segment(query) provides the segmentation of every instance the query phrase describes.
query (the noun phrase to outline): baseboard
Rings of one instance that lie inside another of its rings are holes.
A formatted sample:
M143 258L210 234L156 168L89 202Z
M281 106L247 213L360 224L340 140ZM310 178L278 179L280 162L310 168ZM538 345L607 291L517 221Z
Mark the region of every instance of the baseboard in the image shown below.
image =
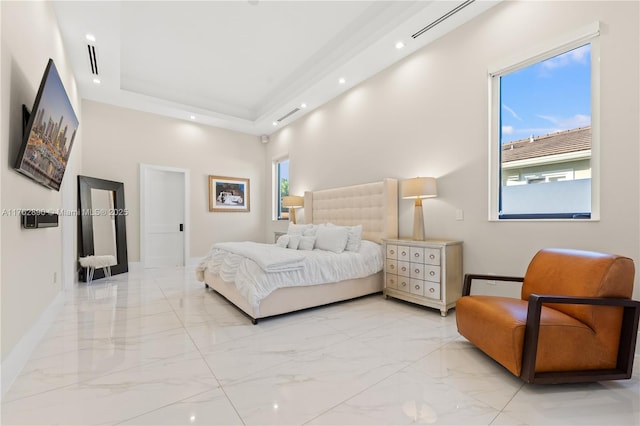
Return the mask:
M33 351L40 342L61 310L64 300L64 292L59 292L58 294L41 315L39 319L0 364L1 399L3 398L28 361Z

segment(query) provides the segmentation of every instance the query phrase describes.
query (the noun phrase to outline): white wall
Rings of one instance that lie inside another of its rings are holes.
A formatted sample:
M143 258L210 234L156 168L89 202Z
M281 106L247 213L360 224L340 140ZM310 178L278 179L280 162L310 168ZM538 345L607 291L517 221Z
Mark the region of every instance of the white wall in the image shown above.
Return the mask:
M200 125L194 122L179 120L84 100L82 104L84 132L82 175L123 182L125 194L125 204L130 213L126 220L129 261L139 261L139 163L190 169L190 256L197 257L206 255L212 243L235 240L252 240L259 241L263 240L264 192L264 161L265 150L258 137L228 130ZM250 212L208 212L208 175L250 178Z
M288 153L290 157L291 193L301 195L304 191L366 182L391 177L402 179L418 176L438 177L439 197L424 202L427 237L439 237L464 240L464 272L486 272L522 275L534 253L542 247L565 247L613 252L632 257L640 269L639 186L638 160L639 156L639 4L635 2L507 2L496 6L475 20L440 39L271 136L265 164L270 164L271 158ZM597 222L537 222L529 221L498 223L488 221L488 103L487 67L530 46L535 46L597 20L602 22L601 51L601 220ZM400 236L411 236L413 205L411 200L400 200ZM287 225L273 221L265 217L267 238ZM455 209L464 209L464 221L455 221ZM640 298L640 284L636 274L635 298Z
M74 209L76 189L75 176L79 168L82 140L82 120L76 84L65 55L55 16L48 2L1 2L1 91L2 95L0 112L0 204L5 212L15 209ZM76 223L73 217L61 217L59 228L28 230L21 229L19 215L3 214L1 220L1 293L2 319L1 334L3 370L7 359L54 301L63 287L72 287L75 265ZM60 193L47 189L14 171L13 166L22 139L22 105L32 106L49 57L53 58L81 124L76 137Z

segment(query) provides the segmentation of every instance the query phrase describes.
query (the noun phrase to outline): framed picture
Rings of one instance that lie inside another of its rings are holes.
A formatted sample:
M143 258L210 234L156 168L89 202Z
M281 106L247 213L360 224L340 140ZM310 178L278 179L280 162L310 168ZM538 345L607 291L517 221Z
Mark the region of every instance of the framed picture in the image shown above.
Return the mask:
M209 211L214 212L250 212L250 184L249 179L209 175Z

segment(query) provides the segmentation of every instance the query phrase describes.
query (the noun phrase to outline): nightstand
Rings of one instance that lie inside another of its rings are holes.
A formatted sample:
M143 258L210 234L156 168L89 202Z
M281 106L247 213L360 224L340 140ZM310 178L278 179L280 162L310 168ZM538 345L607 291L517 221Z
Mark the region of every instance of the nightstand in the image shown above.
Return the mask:
M456 300L461 297L462 287L462 241L436 240L417 241L411 240L389 240L384 240L385 263L384 268L384 294L386 298L392 297L440 310L442 316L446 316L449 309L455 307Z
M278 231L274 232L274 243L277 242L278 238L283 235L285 235L288 233L286 232L281 232Z

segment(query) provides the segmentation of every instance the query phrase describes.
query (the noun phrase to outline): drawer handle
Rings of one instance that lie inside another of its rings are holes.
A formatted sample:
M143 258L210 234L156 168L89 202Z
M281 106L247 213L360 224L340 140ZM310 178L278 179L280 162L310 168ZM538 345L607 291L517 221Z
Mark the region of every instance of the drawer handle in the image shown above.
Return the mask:
M415 253L414 256L415 257L417 258L420 257L419 253Z
M434 271L430 271L430 275L433 276L435 275L435 272Z
M406 254L406 251L404 251L400 254L403 256L406 256L407 252Z
M406 282L402 282L402 286L404 287L408 284Z
M420 269L415 269L415 273L419 273L420 271Z
M393 254L391 255L395 254L395 251L394 250L390 250L390 254Z
M428 257L433 260L434 258L435 260L435 255L433 254L432 254Z
M395 269L395 266L394 265L390 265L389 268L391 269Z
M396 282L392 279L390 279L390 283L393 284Z
M402 267L402 270L403 272L406 271L406 267Z
M435 289L433 288L429 288L429 291L432 293L436 292L435 291Z
M420 286L419 285L415 285L415 289L418 290L420 289Z

